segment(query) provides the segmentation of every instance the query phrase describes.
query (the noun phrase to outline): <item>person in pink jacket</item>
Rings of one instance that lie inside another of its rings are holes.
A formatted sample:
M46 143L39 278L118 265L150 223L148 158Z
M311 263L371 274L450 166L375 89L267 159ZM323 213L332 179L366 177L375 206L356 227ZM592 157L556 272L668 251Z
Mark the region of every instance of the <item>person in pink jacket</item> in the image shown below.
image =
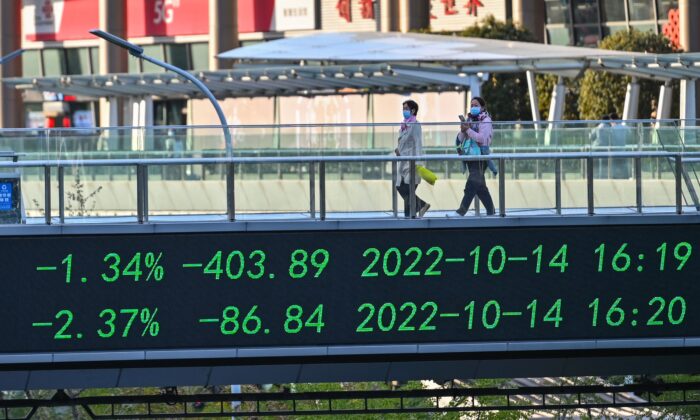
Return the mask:
M486 109L486 103L484 99L480 97L474 97L471 101L471 107L469 112L467 121L461 125L461 129L457 137L459 151L467 139L475 140L479 147L482 155L486 155L490 153L490 147L493 134L492 120ZM488 215L495 215L495 209L491 195L486 185L484 174L488 166L495 173L497 173L494 165L492 161L471 161L466 164L469 174L464 191L464 195L456 214L463 217L467 212L475 196L477 196L484 206Z

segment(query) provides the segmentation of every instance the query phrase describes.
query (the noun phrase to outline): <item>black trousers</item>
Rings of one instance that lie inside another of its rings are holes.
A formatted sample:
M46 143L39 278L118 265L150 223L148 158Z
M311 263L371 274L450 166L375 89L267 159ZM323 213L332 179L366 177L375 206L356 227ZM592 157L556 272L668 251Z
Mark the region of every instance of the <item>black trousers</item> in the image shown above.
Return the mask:
M469 174L464 191L464 195L459 208L457 212L462 215L466 214L475 196L480 200L486 209L487 215L491 215L495 214L495 209L492 198L486 184L484 175L487 164L486 162L474 161L467 163Z
M404 200L404 213L406 217L410 217L410 186L402 180L400 185L396 187L398 192ZM420 210L426 203L416 195L415 198L416 205L416 209L415 213L417 216Z

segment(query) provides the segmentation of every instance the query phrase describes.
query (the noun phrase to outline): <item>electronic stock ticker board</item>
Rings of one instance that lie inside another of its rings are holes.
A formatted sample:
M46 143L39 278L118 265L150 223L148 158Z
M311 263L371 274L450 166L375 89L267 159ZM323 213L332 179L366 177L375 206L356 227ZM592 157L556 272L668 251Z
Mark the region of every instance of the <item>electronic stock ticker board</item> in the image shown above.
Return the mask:
M2 237L0 299L4 321L0 324L0 353L271 347L428 343L465 343L679 337L700 337L700 225L648 225L640 226L610 226L304 231Z

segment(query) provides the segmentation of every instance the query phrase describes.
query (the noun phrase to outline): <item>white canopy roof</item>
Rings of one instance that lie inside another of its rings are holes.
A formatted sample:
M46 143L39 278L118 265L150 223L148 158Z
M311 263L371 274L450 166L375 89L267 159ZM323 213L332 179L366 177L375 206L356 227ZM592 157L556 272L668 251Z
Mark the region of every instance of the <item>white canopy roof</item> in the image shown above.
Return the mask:
M294 37L243 47L220 53L218 58L256 61L260 60L279 61L370 62L415 62L449 62L472 63L502 61L556 59L577 59L608 56L631 56L631 53L607 50L488 39L413 33L341 32L343 33L322 33L306 36Z

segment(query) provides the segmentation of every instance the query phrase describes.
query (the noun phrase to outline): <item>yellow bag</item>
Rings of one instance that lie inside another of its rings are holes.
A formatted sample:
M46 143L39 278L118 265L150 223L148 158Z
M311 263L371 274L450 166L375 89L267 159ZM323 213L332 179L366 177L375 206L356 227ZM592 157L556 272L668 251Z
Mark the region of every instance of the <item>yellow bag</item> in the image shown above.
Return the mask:
M416 167L418 175L430 185L434 185L437 179L438 179L435 173L424 167L419 165L416 166Z

